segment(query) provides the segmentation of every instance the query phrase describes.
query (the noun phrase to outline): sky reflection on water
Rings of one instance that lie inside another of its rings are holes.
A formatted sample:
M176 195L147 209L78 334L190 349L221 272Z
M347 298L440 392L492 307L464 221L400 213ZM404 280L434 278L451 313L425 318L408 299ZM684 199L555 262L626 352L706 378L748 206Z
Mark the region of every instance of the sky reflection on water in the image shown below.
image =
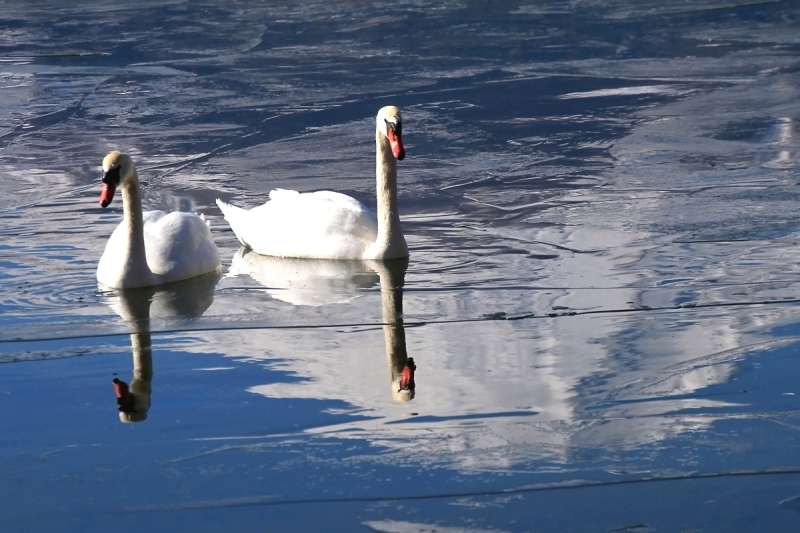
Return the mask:
M798 249L798 16L795 3L719 0L701 3L580 0L567 2L298 3L278 8L236 3L144 3L132 10L110 2L0 5L0 172L0 396L6 431L0 442L0 527L16 531L118 529L190 527L199 531L236 530L365 531L738 531L794 531L800 513L797 452ZM374 114L386 103L402 107L407 158L398 165L401 219L412 256L406 268L364 263L262 259L241 249L213 201L218 197L252 208L273 188L338 190L374 206ZM114 148L131 154L141 172L145 208L204 212L223 259L223 275L125 296L97 287L94 269L122 207L98 208L101 157ZM112 376L129 382L134 371L144 421L121 425L115 412ZM408 356L417 364L414 395L397 387Z

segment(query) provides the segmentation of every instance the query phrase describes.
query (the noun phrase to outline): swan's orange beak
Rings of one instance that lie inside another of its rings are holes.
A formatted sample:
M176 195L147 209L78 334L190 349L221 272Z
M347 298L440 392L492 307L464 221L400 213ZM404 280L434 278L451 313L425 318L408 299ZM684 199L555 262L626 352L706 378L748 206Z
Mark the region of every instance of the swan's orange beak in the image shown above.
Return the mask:
M103 182L101 193L99 200L100 205L104 208L108 206L111 202L114 196L116 185L115 183L107 183Z
M397 160L403 160L405 156L405 150L402 141L401 136L395 133L395 131L389 128L387 134L393 154Z

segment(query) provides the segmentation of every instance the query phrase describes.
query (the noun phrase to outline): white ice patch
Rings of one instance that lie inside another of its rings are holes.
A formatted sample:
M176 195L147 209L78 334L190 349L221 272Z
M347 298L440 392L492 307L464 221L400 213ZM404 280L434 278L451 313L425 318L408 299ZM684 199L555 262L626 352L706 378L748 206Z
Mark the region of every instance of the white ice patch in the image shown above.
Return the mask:
M565 94L559 97L561 99L591 98L597 97L624 96L650 94L660 94L673 96L678 95L689 94L692 90L681 89L673 85L647 85L645 86L639 86L597 90L581 92L577 92Z

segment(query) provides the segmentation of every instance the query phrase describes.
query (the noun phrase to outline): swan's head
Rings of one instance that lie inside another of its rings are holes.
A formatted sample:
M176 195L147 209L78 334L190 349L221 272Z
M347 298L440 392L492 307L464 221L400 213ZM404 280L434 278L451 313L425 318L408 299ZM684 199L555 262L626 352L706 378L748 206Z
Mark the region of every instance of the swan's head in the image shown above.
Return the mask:
M405 152L402 141L402 123L400 110L394 106L387 106L380 109L377 116L377 129L386 136L389 140L393 154L396 159L401 160L405 158Z
M103 185L99 201L100 205L105 208L110 204L114 196L115 191L119 184L133 176L134 170L134 166L131 158L127 155L114 150L105 157L102 164L104 175L102 181Z

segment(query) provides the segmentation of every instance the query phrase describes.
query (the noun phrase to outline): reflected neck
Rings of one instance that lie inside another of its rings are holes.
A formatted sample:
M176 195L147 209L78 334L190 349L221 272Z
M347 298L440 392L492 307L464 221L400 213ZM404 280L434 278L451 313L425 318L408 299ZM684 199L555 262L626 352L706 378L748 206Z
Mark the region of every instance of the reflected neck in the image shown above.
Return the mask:
M398 401L407 401L414 397L412 391L404 391L401 395L400 386L400 377L408 361L405 331L403 320L403 289L405 272L407 267L407 258L393 261L377 261L371 262L371 267L379 274L381 291L383 330L393 398Z
M138 394L145 394L149 396L151 393L151 384L153 373L152 364L152 346L151 335L149 331L138 332L130 335L133 357L133 378L130 388L131 392Z
M405 331L403 322L402 285L392 285L390 276L381 276L382 319L384 324L383 328L385 338L387 354L391 364L393 382L406 364L407 360L407 353Z

